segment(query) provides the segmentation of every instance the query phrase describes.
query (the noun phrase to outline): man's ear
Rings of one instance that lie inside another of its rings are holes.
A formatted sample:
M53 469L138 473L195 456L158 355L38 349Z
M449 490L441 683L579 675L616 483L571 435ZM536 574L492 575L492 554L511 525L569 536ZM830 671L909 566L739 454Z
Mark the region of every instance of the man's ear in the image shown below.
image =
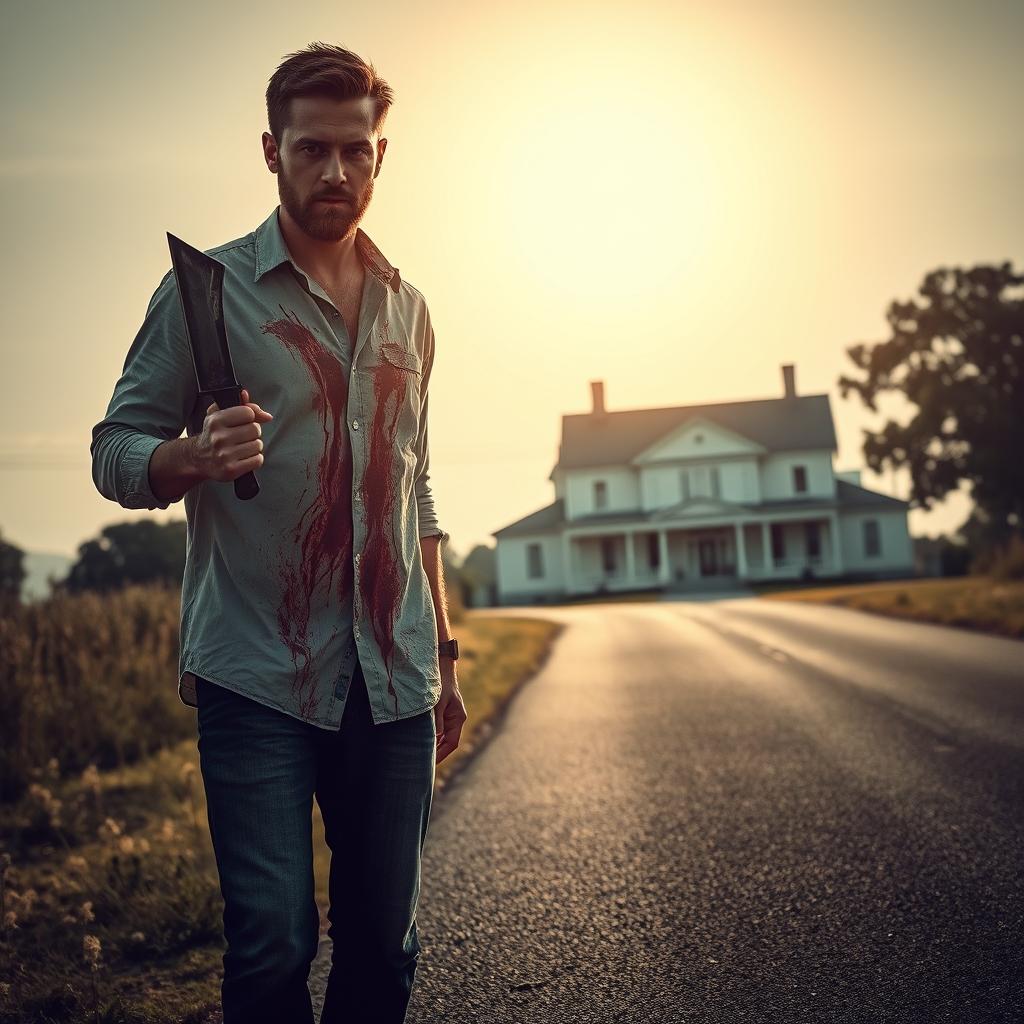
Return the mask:
M262 136L262 144L265 160L270 171L277 174L279 165L279 156L277 144L272 134L268 132L264 132Z
M377 147L377 165L374 174L375 179L380 171L382 165L387 144L387 139L382 137L378 140Z

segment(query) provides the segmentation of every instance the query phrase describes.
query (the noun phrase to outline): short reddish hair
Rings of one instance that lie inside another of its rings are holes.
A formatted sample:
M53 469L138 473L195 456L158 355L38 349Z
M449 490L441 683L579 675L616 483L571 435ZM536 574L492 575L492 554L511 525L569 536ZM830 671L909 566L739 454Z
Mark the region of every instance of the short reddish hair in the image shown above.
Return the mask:
M393 90L376 72L373 65L345 48L314 41L304 49L287 56L271 76L266 93L268 120L270 132L279 144L288 121L291 99L300 96L325 96L337 99L369 97L374 100L375 111L373 131L379 133L394 98Z

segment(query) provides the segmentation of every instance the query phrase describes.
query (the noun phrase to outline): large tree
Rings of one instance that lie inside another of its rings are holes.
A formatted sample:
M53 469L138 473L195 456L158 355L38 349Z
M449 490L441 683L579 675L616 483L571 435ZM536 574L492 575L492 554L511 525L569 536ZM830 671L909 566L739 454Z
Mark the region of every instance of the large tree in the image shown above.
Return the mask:
M864 452L868 467L879 473L887 466L910 469L913 504L927 510L964 482L969 483L975 507L969 522L976 536L996 544L1024 531L1024 278L1006 264L934 270L925 276L917 299L891 303L886 314L891 336L882 342L854 344L846 352L863 377L840 376L839 385L842 397L855 390L871 411L877 411L877 397L887 392L902 394L916 408L905 425L889 419L879 432L865 430Z
M186 554L186 524L182 519L160 524L147 518L135 521L110 525L103 529L99 538L85 542L79 548L78 559L69 572L64 584L70 591L116 589L128 583L162 582L174 585L181 585Z

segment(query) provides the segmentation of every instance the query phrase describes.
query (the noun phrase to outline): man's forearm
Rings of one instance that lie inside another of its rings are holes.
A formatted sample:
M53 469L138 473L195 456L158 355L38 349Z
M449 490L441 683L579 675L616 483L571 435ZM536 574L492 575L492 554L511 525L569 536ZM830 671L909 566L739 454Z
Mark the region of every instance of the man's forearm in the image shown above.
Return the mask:
M441 545L441 536L428 536L420 538L420 545L423 565L429 582L436 617L439 641L443 642L451 637L448 615L442 557L440 553Z
M176 500L192 487L204 480L204 475L196 468L194 456L194 437L181 437L161 443L153 452L149 464L149 482L154 494L163 501Z

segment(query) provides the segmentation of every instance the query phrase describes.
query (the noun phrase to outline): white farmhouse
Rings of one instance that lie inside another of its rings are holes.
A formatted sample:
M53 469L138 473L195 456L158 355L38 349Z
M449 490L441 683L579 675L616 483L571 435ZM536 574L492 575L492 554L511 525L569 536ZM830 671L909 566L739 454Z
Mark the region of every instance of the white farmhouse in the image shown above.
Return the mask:
M604 591L733 588L740 582L819 578L881 578L913 575L913 552L907 524L907 502L859 486L859 471L835 472L832 461L837 445L828 394L796 395L794 366L784 365L784 395L779 398L676 407L610 411L605 409L603 382L591 382L593 406L589 413L564 415L558 460L549 477L555 488L555 501L496 532L499 601L504 604L537 602Z

